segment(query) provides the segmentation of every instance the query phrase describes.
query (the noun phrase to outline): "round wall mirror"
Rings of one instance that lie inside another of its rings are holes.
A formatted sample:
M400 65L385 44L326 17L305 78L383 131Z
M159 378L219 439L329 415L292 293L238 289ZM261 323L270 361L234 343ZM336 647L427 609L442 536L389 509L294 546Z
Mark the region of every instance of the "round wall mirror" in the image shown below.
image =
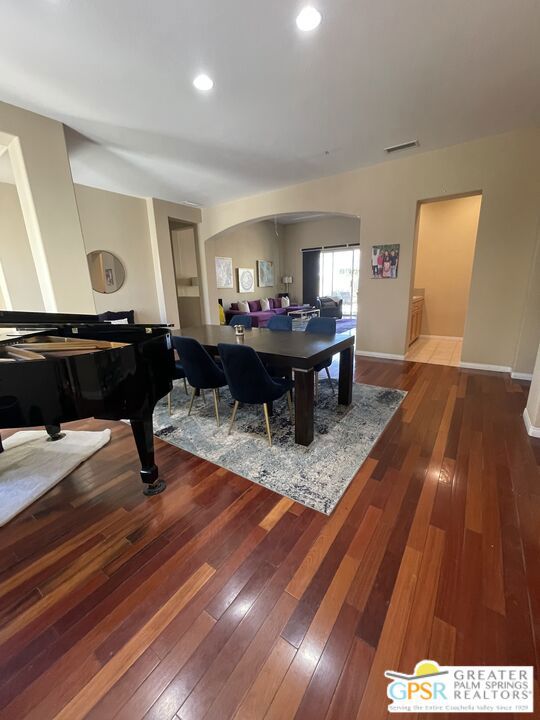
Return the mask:
M121 261L113 254L107 251L94 251L87 254L87 258L89 267L92 286L94 291L106 294L115 292L121 288L125 279L125 270Z

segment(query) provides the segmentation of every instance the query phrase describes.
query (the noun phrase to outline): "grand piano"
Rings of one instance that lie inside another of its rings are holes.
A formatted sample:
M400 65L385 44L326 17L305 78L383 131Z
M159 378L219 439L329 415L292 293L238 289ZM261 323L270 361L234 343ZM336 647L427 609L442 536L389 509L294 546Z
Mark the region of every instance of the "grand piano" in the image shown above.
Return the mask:
M124 325L100 322L97 316L48 313L0 311L0 428L44 426L51 441L62 442L61 423L91 417L109 420L129 419L140 460L144 495L156 495L166 488L154 460L152 416L156 402L171 391L174 366L174 355L169 328L162 325Z

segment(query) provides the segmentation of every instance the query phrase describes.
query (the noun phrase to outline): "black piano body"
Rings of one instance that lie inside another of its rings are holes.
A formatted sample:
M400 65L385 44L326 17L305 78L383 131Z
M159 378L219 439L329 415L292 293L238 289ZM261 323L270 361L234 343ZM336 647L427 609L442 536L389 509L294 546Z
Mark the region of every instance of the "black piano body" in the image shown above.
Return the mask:
M145 485L144 494L153 495L165 490L165 482L160 478L154 459L152 414L156 403L171 391L174 368L174 356L169 328L162 325L124 325L99 322L98 316L0 311L0 428L44 426L52 440L62 440L61 423L92 417L108 420L130 420L141 464L141 477Z

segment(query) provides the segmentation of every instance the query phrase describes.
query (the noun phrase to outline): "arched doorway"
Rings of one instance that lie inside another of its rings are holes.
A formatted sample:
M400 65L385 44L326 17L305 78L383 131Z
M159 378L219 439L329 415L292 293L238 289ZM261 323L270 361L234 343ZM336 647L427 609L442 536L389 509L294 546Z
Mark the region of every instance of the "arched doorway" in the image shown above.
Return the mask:
M360 257L360 220L357 216L326 212L306 211L259 217L230 227L208 238L204 245L208 301L208 322L217 322L219 315L218 300L222 300L225 310L241 296L248 301L256 301L261 296L275 296L288 293L293 303L313 304L314 298L322 294L334 295L340 303L341 311L348 319L351 326L355 325ZM253 270L254 284L247 293L245 287L240 291L237 272L243 269ZM258 274L259 264L264 261L272 264L273 284L261 284ZM216 263L220 266L227 262L231 271L227 288L216 272ZM309 267L313 270L313 277L305 277ZM312 262L304 262L308 256Z

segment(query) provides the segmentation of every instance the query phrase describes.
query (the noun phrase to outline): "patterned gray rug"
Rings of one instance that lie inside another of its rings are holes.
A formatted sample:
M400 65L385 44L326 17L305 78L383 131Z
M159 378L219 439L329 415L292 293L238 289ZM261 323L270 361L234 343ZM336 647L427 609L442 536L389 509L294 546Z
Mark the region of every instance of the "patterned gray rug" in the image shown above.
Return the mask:
M328 380L320 378L319 397L315 410L315 438L309 449L295 444L285 397L275 403L271 424L273 445L268 447L262 407L244 405L239 408L234 428L229 437L227 433L233 402L227 388L221 390L220 412L222 424L219 429L215 420L212 393L206 392L206 405L201 398L196 398L191 416L187 416L189 401L181 381L176 381L172 397L173 415L169 416L166 399L157 404L154 416L155 435L168 442L327 515L331 513L406 395L403 391L361 384L353 384L353 403L348 407L337 405L337 396L333 395Z

